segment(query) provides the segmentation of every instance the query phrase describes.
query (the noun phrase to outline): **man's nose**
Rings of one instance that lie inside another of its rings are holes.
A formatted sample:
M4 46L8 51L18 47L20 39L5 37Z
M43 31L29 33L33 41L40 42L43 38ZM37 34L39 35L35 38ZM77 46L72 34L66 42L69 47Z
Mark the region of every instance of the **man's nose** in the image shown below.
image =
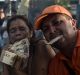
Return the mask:
M56 30L55 26L50 25L49 29L50 33L55 33Z

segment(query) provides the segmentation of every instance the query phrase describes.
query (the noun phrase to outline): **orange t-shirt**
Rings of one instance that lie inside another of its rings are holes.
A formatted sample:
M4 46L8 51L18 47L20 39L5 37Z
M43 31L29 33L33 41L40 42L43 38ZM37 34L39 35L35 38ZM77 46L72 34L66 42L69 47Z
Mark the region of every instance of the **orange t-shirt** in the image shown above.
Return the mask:
M49 64L49 68L48 75L70 75L68 68L66 68L65 64L62 62L64 61L75 71L76 75L80 75L80 31L78 31L78 33L77 42L73 52L72 59L70 62L67 58L66 58L60 53L55 56L50 62Z

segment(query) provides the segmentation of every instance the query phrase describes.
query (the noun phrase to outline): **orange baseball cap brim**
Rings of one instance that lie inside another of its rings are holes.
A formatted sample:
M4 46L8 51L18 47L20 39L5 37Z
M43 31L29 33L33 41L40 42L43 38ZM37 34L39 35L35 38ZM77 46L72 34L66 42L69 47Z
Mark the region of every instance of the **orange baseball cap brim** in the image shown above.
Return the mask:
M72 16L70 12L65 8L59 5L54 5L50 6L44 9L39 17L36 18L35 23L35 29L39 29L41 25L40 24L43 19L44 18L48 16L49 14L53 14L58 13L64 14L72 18Z
M48 16L48 14L43 14L45 15L40 15L37 19L35 23L35 29L36 29L40 28L40 24L43 19L44 18Z

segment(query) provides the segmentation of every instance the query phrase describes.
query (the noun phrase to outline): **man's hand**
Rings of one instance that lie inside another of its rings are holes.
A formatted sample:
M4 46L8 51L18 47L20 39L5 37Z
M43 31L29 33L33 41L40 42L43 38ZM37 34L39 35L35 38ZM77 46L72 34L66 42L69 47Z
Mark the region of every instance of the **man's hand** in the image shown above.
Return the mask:
M38 43L39 46L43 46L41 47L44 48L45 52L46 51L50 58L53 58L56 54L56 53L54 49L51 45L47 44L48 43L44 38L42 41L41 39Z

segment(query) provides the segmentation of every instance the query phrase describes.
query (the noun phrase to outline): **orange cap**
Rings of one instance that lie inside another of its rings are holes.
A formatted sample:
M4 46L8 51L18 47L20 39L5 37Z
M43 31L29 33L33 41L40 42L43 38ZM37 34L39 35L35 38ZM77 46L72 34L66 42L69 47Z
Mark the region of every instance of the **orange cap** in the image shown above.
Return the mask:
M49 6L44 9L41 14L35 21L35 28L38 29L39 29L40 25L41 22L43 18L48 16L48 14L52 14L57 13L65 14L72 18L72 16L70 12L65 8L63 6L57 5L51 5L53 6Z

